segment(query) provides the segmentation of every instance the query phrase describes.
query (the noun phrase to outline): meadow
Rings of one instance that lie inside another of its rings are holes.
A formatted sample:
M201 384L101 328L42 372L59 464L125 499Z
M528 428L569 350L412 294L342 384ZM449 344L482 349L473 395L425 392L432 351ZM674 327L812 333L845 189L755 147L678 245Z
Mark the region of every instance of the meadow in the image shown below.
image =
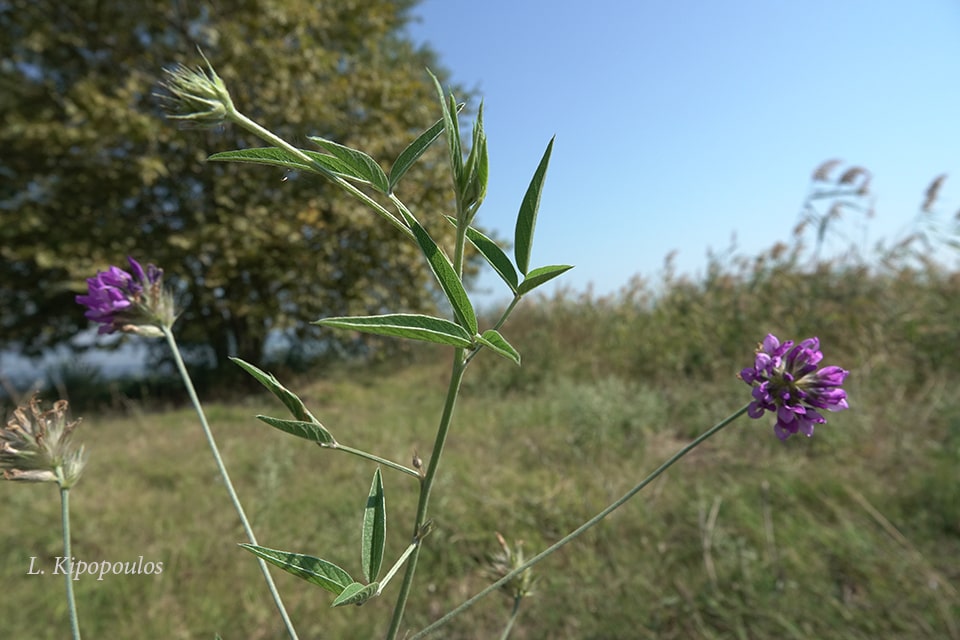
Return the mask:
M687 457L598 527L534 569L538 580L510 637L520 639L747 638L960 638L960 273L900 252L866 262L850 256L810 261L797 243L752 256L718 258L697 278L674 275L669 262L656 282L637 278L613 296L567 291L526 301L502 332L524 354L522 368L484 353L469 367L432 505L435 528L427 539L404 625L415 632L487 584L488 557L498 550L496 531L533 555L619 496L689 440L750 400L750 388L735 377L767 332L795 340L819 335L826 363L846 367L850 410L830 415L811 440L797 435L784 443L773 435L772 418L741 419ZM285 637L252 556L236 546L245 539L188 404L166 401L135 403L118 399L114 408L87 413L78 435L90 452L90 463L72 495L74 553L78 559L163 562L161 574L83 577L75 583L81 626L87 638L277 639ZM270 429L253 418L257 414L284 416L282 405L266 393L222 394L205 408L261 544L326 557L352 571L360 565L358 533L372 465ZM430 450L448 370L446 350L418 346L402 359L372 364L330 364L296 375L273 370L340 439L404 463ZM67 626L61 576L49 575L61 548L56 491L51 486L0 483L3 637L41 640L65 637ZM382 638L393 606L392 590L360 607L330 609L330 594L280 571L273 573L302 638ZM512 601L496 594L461 616L435 637L458 639L500 637ZM396 558L409 541L409 522L390 514L411 513L417 496L415 480L385 470L388 517L387 558ZM27 575L32 556L48 575Z

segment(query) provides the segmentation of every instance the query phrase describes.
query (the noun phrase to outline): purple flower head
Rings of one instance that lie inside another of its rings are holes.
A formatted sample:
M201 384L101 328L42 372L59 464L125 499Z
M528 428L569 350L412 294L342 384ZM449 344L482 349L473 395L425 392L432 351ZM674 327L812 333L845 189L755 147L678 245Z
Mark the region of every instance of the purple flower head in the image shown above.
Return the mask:
M159 335L158 327L171 327L175 318L174 308L171 296L163 289L162 282L163 271L152 264L148 265L146 271L133 257L128 257L132 274L115 266L87 280L89 294L76 296L76 302L87 307L85 317L100 324L98 333L103 334L120 331L141 333L147 335Z
M846 392L840 388L849 372L837 366L829 366L818 370L817 365L823 358L818 338L809 338L795 345L793 341L780 342L774 335L769 334L757 348L754 366L743 369L737 377L753 387L753 399L747 411L750 418L759 418L767 411L774 412L777 418L774 431L781 440L785 440L791 435L799 432L809 437L813 435L814 425L825 423L825 419L818 410L838 411L848 408Z

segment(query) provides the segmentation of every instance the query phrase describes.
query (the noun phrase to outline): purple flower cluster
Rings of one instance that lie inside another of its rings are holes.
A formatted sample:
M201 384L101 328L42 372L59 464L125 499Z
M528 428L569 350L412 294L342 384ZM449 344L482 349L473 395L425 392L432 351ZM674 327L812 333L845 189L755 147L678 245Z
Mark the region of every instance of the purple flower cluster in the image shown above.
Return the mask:
M131 273L114 266L87 280L89 294L76 296L76 302L87 307L85 315L88 319L101 324L97 333L104 334L119 331L130 331L151 334L155 333L141 330L144 326L170 326L175 318L171 298L163 291L162 282L163 271L152 264L148 265L146 271L133 257L128 257Z
M809 437L813 435L814 425L825 423L825 419L817 409L839 411L848 408L846 392L840 388L849 372L837 366L829 366L818 370L817 365L823 358L818 338L809 338L795 345L793 341L780 342L774 335L768 334L757 350L754 366L743 369L738 376L744 382L753 386L753 400L748 409L748 416L759 419L766 411L776 412L775 434L783 441L791 435L799 432Z

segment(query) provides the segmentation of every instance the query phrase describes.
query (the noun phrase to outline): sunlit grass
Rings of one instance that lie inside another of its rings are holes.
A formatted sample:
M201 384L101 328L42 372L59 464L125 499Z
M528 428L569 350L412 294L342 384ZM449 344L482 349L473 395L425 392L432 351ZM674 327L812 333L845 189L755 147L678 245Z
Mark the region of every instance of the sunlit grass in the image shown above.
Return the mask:
M498 548L495 531L534 554L615 499L691 438L749 400L749 388L734 378L766 331L797 339L819 334L827 363L849 367L850 411L830 415L813 439L776 440L769 420L742 419L692 454L603 524L535 569L540 579L515 628L514 638L960 638L960 396L956 395L960 280L950 273L875 274L840 268L805 273L773 260L759 271L722 269L711 282L672 281L655 304L641 282L615 297L563 294L528 306L504 332L524 355L524 368L483 356L471 365L431 507L436 528L428 537L405 624L417 630L484 586L484 558ZM161 575L83 577L76 584L82 630L91 638L284 638L253 558L235 545L245 537L229 505L191 408L153 412L145 410L120 416L87 415L79 433L92 457L73 495L74 551L80 560L163 561ZM284 417L282 405L260 394L207 406L208 416L261 544L322 556L358 574L361 513L373 470L368 463L277 432L254 419L257 412ZM296 391L338 440L409 465L415 453L428 457L445 386L446 356L433 348L414 365L372 372L361 369L283 381ZM59 548L56 495L49 486L0 485L6 516L1 524L4 637L61 639L67 624L60 577L49 575ZM366 638L383 636L393 603L390 594L359 607L331 610L330 594L277 570L275 578L303 638ZM388 562L408 543L417 486L409 477L387 472ZM445 629L445 638L496 638L509 613L509 600L493 596ZM46 576L26 575L32 555L49 570Z

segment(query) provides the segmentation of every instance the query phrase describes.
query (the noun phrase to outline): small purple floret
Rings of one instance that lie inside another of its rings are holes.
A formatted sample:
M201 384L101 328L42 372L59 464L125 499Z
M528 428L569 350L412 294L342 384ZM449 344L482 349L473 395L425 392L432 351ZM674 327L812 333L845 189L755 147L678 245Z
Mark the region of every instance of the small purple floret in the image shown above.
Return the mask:
M89 294L76 296L76 302L87 307L85 317L100 324L98 333L103 334L116 332L131 324L136 324L153 315L146 307L152 292L159 290L163 272L152 264L148 265L146 272L134 258L128 257L132 274L112 265L107 271L98 272L96 276L87 280Z
M775 412L777 419L774 429L777 436L783 440L796 433L801 433L809 437L813 435L815 424L824 424L826 420L817 409L839 411L848 408L846 392L840 388L849 372L837 366L829 366L818 370L817 365L823 358L818 338L809 338L795 345L793 341L780 342L774 335L769 333L757 349L754 366L743 369L737 377L753 387L752 394L754 399L746 411L751 418L760 418L766 411Z

